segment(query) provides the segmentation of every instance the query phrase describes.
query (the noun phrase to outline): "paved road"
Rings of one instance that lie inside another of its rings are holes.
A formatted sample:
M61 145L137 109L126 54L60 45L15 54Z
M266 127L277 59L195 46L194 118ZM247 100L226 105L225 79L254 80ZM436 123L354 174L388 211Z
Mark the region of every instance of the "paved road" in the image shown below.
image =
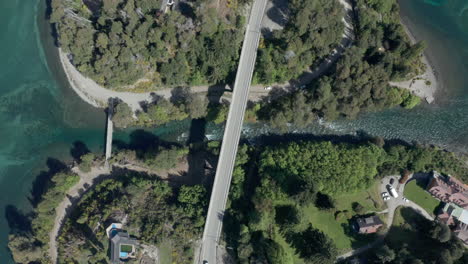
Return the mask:
M255 0L252 7L249 23L247 26L241 54L229 112L219 158L205 226L202 242L200 260L200 264L204 261L208 261L208 263L219 263L216 252L222 228L222 223L236 156L239 141L250 87L259 43L261 22L265 11L267 0Z

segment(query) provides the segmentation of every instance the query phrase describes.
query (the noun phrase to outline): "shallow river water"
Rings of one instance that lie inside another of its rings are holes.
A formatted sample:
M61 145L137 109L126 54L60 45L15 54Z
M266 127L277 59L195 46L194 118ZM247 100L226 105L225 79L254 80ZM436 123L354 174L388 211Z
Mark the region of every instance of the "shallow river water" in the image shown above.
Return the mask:
M74 143L81 142L93 151L103 152L105 116L103 112L87 105L78 98L68 86L57 61L57 54L44 17L44 2L32 0L9 0L0 2L0 198L0 258L2 263L13 263L6 247L9 228L7 219L13 206L26 212L30 209L29 199L34 181L41 172L48 170L47 161L51 159L70 161ZM355 120L317 123L304 131L294 131L318 134L343 134L364 132L368 134L439 145L453 150L464 151L468 150L468 3L464 0L401 0L401 6L403 15L410 25L417 38L426 40L431 59L436 65L443 86L436 105L423 105L412 110L394 109L378 113L364 114ZM151 130L158 136L166 140L187 141L191 124L188 120ZM244 126L244 136L252 138L270 130L260 125ZM219 138L223 128L209 124L206 129L208 138ZM115 137L128 142L131 131L119 131ZM35 186L42 185L39 181Z

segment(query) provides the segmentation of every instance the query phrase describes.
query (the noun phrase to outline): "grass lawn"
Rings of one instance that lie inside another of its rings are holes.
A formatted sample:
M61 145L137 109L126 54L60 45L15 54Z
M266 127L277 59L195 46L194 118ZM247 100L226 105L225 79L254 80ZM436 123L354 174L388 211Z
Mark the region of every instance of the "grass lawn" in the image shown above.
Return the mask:
M431 196L428 192L426 192L423 186L425 186L424 184L415 180L413 180L408 183L405 187L404 194L408 199L414 202L426 210L429 214L434 215L435 209L440 205L440 201Z
M352 204L356 202L360 203L364 208L364 212L373 212L382 210L383 204L379 195L379 180L375 184L368 189L361 192L349 194L344 194L334 197L336 204L336 211L342 211L343 216L336 220L335 215L335 211L328 211L320 210L316 207L312 205L306 208L304 212L305 222L311 223L316 228L328 235L335 243L339 251L342 252L352 248L357 248L366 244L375 239L375 235L361 235L351 230L351 222L349 218L356 214L352 208ZM380 217L383 221L383 216Z
M130 245L121 245L120 250L121 252L125 252L129 253L133 251L133 247Z
M427 248L435 248L431 245L435 242L426 236L421 233L418 229L422 222L426 222L427 220L412 209L405 207L400 207L395 211L395 215L393 223L386 238L385 237L386 242L395 247L398 247L404 244L411 245L408 249L414 254L420 256L425 256L429 254Z
M304 264L304 260L301 259L299 255L295 253L295 251L282 235L278 234L275 237L275 241L283 247L286 251L290 252L291 255L293 255L294 264Z
M166 241L164 242L163 242L158 245L159 251L159 259L161 264L172 264L172 247L170 243L171 242Z

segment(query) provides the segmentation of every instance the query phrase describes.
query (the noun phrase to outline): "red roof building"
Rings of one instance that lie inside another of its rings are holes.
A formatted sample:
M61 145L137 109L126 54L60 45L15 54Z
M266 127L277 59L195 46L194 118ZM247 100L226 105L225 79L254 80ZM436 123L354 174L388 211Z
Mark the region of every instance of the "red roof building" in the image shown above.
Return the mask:
M468 186L457 179L453 177L449 176L443 176L438 173L434 171L431 179L427 187L427 191L432 195L438 199L446 203L453 203L463 208L468 209Z
M356 220L357 228L358 232L362 234L368 234L375 233L377 232L379 228L383 226L383 222L381 220L378 216L370 216L372 217L363 218L359 218Z

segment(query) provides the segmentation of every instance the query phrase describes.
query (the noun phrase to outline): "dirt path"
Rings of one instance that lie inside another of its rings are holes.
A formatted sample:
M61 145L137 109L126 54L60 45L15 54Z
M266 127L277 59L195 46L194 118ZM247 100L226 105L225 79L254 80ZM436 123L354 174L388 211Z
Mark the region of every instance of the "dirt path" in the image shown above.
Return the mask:
M57 263L57 255L58 253L56 240L63 223L63 221L70 211L69 209L74 206L79 199L85 191L89 189L93 184L95 179L102 175L110 174L110 169L106 167L93 167L89 173L84 173L80 171L76 166L71 170L80 176L79 182L68 191L65 197L56 209L56 216L53 227L49 235L50 240L49 243L49 255L53 264Z
M151 102L154 96L160 96L169 99L172 95L173 88L166 88L151 92L142 93L122 92L115 91L102 87L93 80L81 74L72 64L65 53L59 47L59 55L62 66L72 88L83 100L95 107L102 108L106 107L108 102L109 98L118 98L125 102L135 111L141 110L141 102ZM286 83L273 85L274 87L288 91L292 89L297 89L304 85L309 83L314 79L320 76L325 72L336 62L347 47L351 44L354 37L352 26L349 21L352 10L348 0L340 0L340 3L345 7L346 14L343 20L345 27L345 31L343 34L343 39L340 46L331 53L323 62L313 69L307 70L296 80ZM265 90L263 85L252 85L250 89L249 100L254 101L262 100L263 98L271 96L269 90ZM222 93L227 90L225 85L212 86L204 85L191 87L191 90L196 93L218 92ZM229 93L222 99L230 100Z

